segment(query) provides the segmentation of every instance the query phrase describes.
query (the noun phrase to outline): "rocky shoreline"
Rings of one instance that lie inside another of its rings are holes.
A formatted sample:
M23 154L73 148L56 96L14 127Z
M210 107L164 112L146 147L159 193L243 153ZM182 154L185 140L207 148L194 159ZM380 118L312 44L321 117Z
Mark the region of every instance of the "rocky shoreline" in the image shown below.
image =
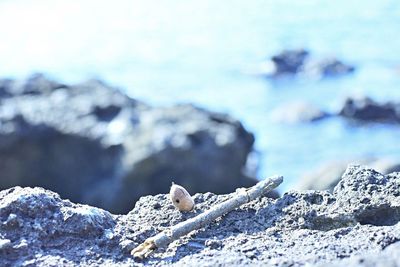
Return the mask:
M35 75L26 80L0 79L0 165L1 171L0 190L0 266L210 266L226 265L277 266L400 266L400 222L400 174L398 162L363 159L358 160L382 171L356 165L347 168L345 160L302 179L302 189L330 189L325 191L308 190L290 191L280 197L275 193L262 197L243 206L218 219L213 223L186 236L141 262L131 257L131 250L148 238L174 225L197 215L233 196L236 188L253 186L256 182L255 171L248 168L247 159L253 150L254 136L237 120L226 114L216 113L188 104L169 107L154 107L125 95L118 89L96 80L74 85L67 85L49 79L42 75ZM335 116L363 123L368 122L398 123L400 119L398 103L377 103L368 98L356 99L349 98L338 112L333 114L302 104L297 105L294 111L285 107L283 117L290 122L316 121ZM192 212L178 212L164 193L168 191L172 181L182 185L194 194L195 208Z
M126 215L114 215L101 209L74 203L60 198L58 194L39 188L27 188L15 187L0 192L0 266L60 266L71 265L100 266L214 266L218 265L289 266L400 266L398 253L400 246L400 173L384 175L365 167L355 165L349 167L332 193L325 191L289 191L278 199L263 197L249 203L219 219L214 223L192 233L142 262L135 261L129 254L131 249L149 237L169 227L194 216L233 195L195 194L196 207L194 211L182 213L176 210L165 195L148 196L140 198L133 210Z
M83 83L72 85L63 84L52 80L38 73L25 80L0 79L0 166L1 172L0 189L6 189L16 185L25 186L40 186L57 192L64 198L77 202L101 207L115 213L125 213L132 209L134 203L140 196L165 192L172 182L182 184L192 192L201 192L228 193L241 186L250 186L256 183L255 174L245 166L249 155L253 150L254 136L237 120L226 114L212 112L190 104L177 105L170 107L153 107L125 95L120 90L97 80L91 80Z

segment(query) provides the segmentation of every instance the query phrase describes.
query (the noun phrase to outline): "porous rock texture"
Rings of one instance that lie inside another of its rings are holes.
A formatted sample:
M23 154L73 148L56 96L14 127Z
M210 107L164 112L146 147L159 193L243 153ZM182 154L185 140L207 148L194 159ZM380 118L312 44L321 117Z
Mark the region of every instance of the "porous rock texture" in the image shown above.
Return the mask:
M250 172L245 171L247 157L253 149L254 137L240 122L227 115L208 111L189 104L166 107L153 107L127 96L117 89L109 86L100 81L94 80L74 85L67 85L49 79L39 74L24 80L0 79L0 168L1 172L0 189L4 189L14 186L39 186L52 190L73 201L104 208L115 213L125 213L132 209L134 202L141 196L166 192L172 181L182 185L192 192L202 192L229 193L237 187L254 185L256 181Z
M103 210L60 199L58 195L40 188L24 188L16 187L0 192L0 266L49 266L72 265L99 266L236 266L240 265L269 266L400 266L399 242L400 238L400 172L385 176L371 169L358 166L350 166L333 192L322 191L286 192L279 200L262 197L243 206L220 218L215 222L174 242L164 249L160 249L147 259L138 262L130 256L131 249L160 231L194 216L227 199L233 195L217 195L209 193L195 195L196 206L194 212L182 212L176 211L166 195L147 196L141 198L127 215L113 215Z

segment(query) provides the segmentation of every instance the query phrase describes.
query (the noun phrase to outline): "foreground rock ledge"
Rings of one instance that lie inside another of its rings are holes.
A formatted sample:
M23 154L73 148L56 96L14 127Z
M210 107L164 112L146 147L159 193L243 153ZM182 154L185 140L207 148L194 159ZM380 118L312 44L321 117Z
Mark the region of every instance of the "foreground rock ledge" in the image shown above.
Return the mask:
M136 204L135 208L127 215L113 215L100 209L63 200L55 193L39 188L26 188L16 187L0 192L0 266L40 266L81 265L95 266L168 265L182 266L253 265L301 266L305 264L323 266L354 266L365 265L400 266L400 222L400 173L395 173L385 176L371 169L358 166L350 166L332 194L325 191L288 192L279 199L275 200L265 197L250 203L230 213L209 226L173 243L165 250L161 250L143 262L136 262L128 255L131 249L149 237L177 223L187 219L230 197L230 195L196 194L194 197L197 204L194 212L180 213L170 204L166 195L161 195L142 197Z

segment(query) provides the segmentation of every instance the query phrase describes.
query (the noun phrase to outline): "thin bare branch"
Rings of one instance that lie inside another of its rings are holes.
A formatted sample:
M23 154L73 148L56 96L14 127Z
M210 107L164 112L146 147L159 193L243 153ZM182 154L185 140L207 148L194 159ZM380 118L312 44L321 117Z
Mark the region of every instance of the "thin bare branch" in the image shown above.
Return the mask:
M283 176L273 176L258 183L254 186L247 189L241 188L236 190L236 195L229 199L196 216L178 224L148 239L131 251L132 255L137 258L142 259L149 256L152 252L158 248L166 247L172 242L189 233L205 226L216 219L241 206L271 191L280 185L283 180Z

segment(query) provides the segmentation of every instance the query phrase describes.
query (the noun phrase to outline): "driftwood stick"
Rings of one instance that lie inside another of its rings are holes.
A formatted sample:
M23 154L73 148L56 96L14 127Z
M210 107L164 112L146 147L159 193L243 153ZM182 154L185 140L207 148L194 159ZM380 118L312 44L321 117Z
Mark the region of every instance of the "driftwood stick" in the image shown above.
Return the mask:
M147 239L141 244L131 251L132 255L137 258L142 259L150 255L155 249L165 247L175 240L179 239L180 237L184 236L193 231L201 228L223 215L263 195L277 187L283 182L283 176L274 176L262 181L261 181L254 186L247 189L243 188L236 190L237 194L230 199L216 205L209 210L202 213L197 216L180 223L154 236Z

